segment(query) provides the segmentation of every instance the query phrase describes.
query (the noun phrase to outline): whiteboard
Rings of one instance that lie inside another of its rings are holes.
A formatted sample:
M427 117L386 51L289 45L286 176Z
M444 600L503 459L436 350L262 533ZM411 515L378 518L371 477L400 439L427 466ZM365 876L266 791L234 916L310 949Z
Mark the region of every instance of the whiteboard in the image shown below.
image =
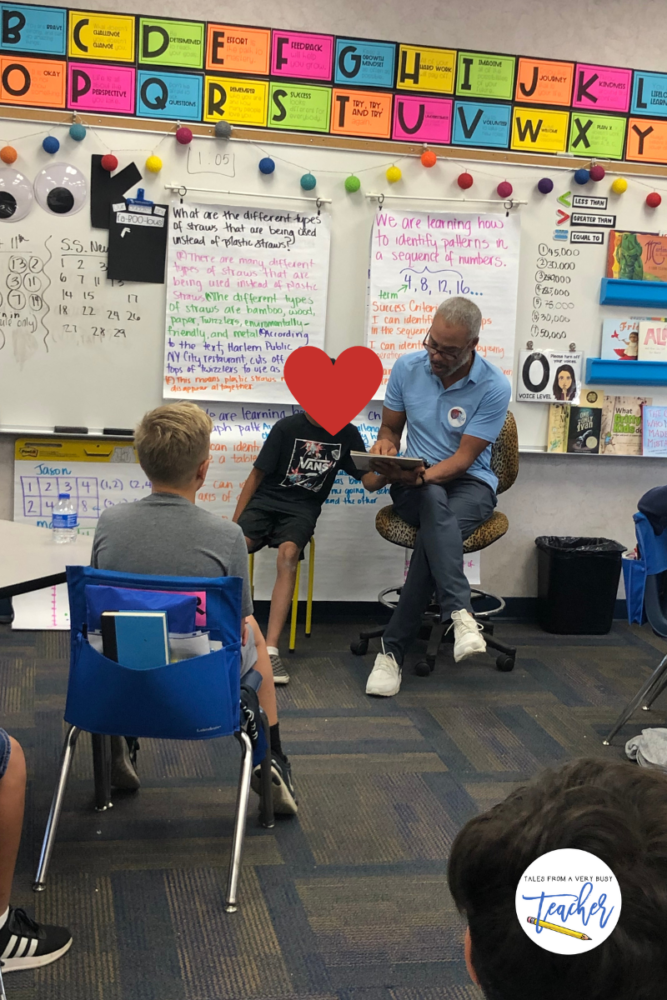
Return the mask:
M64 158L88 173L91 154L117 150L121 168L133 158L141 169L148 154L158 147L164 166L161 174L143 176L147 197L158 202L166 201L165 183L189 185L190 196L202 199L191 187L288 195L300 194L299 179L308 169L318 178L315 193L331 199L331 250L325 348L331 356L364 341L370 234L378 203L364 198L364 192L385 192L385 206L411 206L411 202L392 202L392 194L433 199L434 211L453 210L434 199L462 197L456 179L464 164L443 160L427 171L415 156L397 160L404 175L397 185L388 185L384 173L392 162L386 155L359 151L318 149L231 141L224 145L225 157L193 155L211 150L216 140L196 137L189 149L151 134L90 129L84 143L73 143L64 128L56 130ZM89 324L76 340L65 328L73 315L58 315L58 305L64 305L60 280L63 240L79 240L85 249L83 269L88 279L97 277L94 260L106 245L105 232L91 229L86 209L71 217L50 217L36 206L23 222L0 224L1 252L16 250L6 242L20 236L44 262L44 297L49 309L43 320L49 328L49 338L37 337L37 350L21 361L12 352L11 335L0 350L0 427L44 428L59 424L78 424L98 429L107 425L132 427L146 410L161 403L164 352L165 286L104 287L99 293L103 310L133 312L141 318L127 321L125 336L94 337ZM574 245L553 240L562 209L556 198L575 188L570 169L560 170L555 156L553 168L482 163L467 164L475 183L458 209L491 211L493 206L476 204L471 198L493 199L498 183L506 179L513 183L515 197L528 202L517 210L522 220L515 353L532 340L535 347L563 347L573 343L588 356L598 356L602 318L624 315L628 310L599 306L600 280L604 273L606 245ZM643 202L652 186L647 178L629 180L627 193L617 197L610 192L611 174L603 182L573 191L609 197L608 211L617 215L617 228L657 231L664 227L664 207L653 212ZM34 123L5 122L3 136L19 150L17 164L31 180L48 161ZM548 414L547 404L513 403L522 448L543 449L546 443ZM550 297L536 293L536 286L548 284L537 277L551 270L571 280L560 288L570 295ZM350 196L344 189L344 178L353 171L362 179L362 190ZM256 163L267 153L276 160L276 172L261 176ZM543 197L535 187L542 176L551 176L556 184L551 194ZM560 298L572 305L571 310L541 308ZM667 403L667 392L657 389L651 391L655 404ZM236 204L272 205L272 201L234 198ZM667 206L666 182L657 179L655 186ZM229 195L208 194L206 202L229 202ZM542 251L571 250L577 256L555 257ZM559 263L576 264L574 270L558 272ZM554 263L556 268L543 268L538 261ZM137 295L137 302L126 301L126 295ZM632 387L622 387L623 394L633 394ZM412 208L432 207L417 201Z

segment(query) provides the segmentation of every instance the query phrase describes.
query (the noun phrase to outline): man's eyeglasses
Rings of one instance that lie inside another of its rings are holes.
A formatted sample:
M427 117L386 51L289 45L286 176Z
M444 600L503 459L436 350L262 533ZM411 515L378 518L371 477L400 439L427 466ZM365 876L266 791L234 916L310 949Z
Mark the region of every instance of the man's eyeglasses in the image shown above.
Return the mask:
M437 348L429 339L430 335L427 334L423 342L422 346L426 349L430 356L438 355L446 361L451 360L456 360L463 352L466 348L444 348L446 349Z

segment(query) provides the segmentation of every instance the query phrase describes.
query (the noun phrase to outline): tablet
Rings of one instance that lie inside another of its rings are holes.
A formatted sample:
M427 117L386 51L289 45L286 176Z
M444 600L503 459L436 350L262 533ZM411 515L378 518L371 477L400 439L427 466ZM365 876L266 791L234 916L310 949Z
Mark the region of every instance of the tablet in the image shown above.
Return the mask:
M381 455L355 451L350 451L350 455L355 466L359 471L364 472L372 471L370 465L370 461L390 461L398 464L403 469L413 469L425 464L421 458Z

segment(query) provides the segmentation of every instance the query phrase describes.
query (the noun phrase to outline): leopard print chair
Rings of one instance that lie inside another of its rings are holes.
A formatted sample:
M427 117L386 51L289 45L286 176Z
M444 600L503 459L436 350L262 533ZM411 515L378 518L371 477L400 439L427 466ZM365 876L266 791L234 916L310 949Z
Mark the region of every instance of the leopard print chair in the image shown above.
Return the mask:
M503 427L496 441L492 446L491 467L498 480L497 495L502 494L513 485L518 475L519 463L518 435L514 415L508 411ZM396 512L392 504L379 509L376 519L376 529L381 536L391 543L407 548L414 548L417 528L406 523ZM473 589L473 599L485 598L496 605L492 609L474 613L484 626L485 642L500 653L496 660L498 670L513 670L516 650L492 639L493 626L485 620L503 609L506 605L501 597ZM510 524L506 515L496 510L489 519L477 528L463 543L463 552L467 554L482 550L501 538L508 530ZM425 662L420 660L415 669L418 674L425 675L431 672L444 630L440 620L439 609L435 608L426 612L424 624L433 627ZM360 639L351 643L351 652L361 655L367 651L369 639L381 635L383 630L360 633ZM379 602L390 608L395 607L396 600L389 600L387 595L396 593L398 588L394 587L382 591L379 596Z

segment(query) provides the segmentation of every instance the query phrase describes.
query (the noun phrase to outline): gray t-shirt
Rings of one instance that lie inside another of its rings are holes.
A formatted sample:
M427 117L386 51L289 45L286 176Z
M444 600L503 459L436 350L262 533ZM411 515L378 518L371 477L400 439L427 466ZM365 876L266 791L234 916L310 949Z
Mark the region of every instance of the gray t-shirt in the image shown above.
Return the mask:
M99 518L92 547L91 565L96 568L139 574L204 577L239 576L243 581L242 616L253 615L253 605L250 593L247 547L242 530L238 525L202 509L177 494L154 493L136 502L117 505L104 511Z

